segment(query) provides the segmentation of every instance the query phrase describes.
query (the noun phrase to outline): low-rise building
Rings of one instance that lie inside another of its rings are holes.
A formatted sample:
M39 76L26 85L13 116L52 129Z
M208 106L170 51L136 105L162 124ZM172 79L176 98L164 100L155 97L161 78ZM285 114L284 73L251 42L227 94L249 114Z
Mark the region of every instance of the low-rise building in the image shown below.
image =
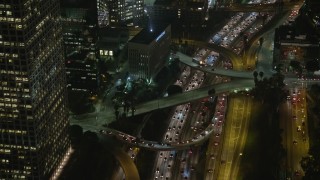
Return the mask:
M144 29L128 42L128 50L129 70L130 74L137 78L152 79L154 75L156 75L166 62L166 58L168 57L170 52L171 36L171 25L165 25L161 27L159 26L155 29Z

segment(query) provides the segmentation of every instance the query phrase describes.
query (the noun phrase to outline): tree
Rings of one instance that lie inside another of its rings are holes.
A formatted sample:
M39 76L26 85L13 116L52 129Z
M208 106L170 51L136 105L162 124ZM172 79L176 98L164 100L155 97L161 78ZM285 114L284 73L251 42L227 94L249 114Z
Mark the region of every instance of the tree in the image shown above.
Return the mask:
M208 94L209 96L213 96L215 93L216 92L214 88L213 88L209 90L208 89Z
M301 74L302 73L302 69L301 65L299 61L292 60L291 62L290 60L290 65L294 70L299 71L297 72Z
M261 70L259 73L260 78L262 79L264 74Z
M180 86L176 85L170 85L167 90L168 96L170 96L175 94L182 93L182 88Z
M320 179L320 142L319 138L320 134L320 128L315 129L315 133L313 135L314 142L310 148L308 156L302 158L302 159L300 162L301 166L305 173L304 179L308 180L319 179Z
M254 78L257 78L258 77L258 73L259 72L255 71L253 73Z
M89 97L90 96L89 93L86 92L70 91L68 93L69 109L71 112L77 115L86 113L94 111L94 108L92 102L90 102Z
M75 148L79 146L83 136L83 128L81 126L77 125L71 125L68 130L69 132L70 137L71 141L71 146L72 144L73 148Z
M305 66L307 70L307 71L312 72L320 70L320 65L318 60L310 60L306 62L306 66Z

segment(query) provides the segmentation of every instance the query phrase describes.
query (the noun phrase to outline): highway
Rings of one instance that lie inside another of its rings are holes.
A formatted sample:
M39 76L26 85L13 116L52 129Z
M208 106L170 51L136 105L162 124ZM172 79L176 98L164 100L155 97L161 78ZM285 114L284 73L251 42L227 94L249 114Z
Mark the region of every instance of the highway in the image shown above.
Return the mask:
M188 89L184 93L144 103L137 106L135 114L140 114L158 109L169 107L175 105L182 105L192 101L208 97L208 90L214 88L218 94L235 90L245 90L254 87L252 72L243 72L243 64L242 59L234 52L223 47L208 43L183 40L189 44L216 51L230 59L235 70L228 70L221 68L216 68L212 71L212 67L200 67L194 63L192 65L192 58L180 53L177 54L182 62L194 68L202 71L219 75L230 76L237 78L231 81L216 85L211 85L194 90ZM171 177L170 169L174 159L169 159L174 150L180 150L187 149L194 145L202 143L216 133L215 129L216 125L213 123L202 131L207 133L197 139L190 139L182 142L176 141L174 137L175 133L170 134L171 141L163 143L149 141L142 139L138 139L127 134L110 129L102 127L102 124L106 124L109 119L114 118L113 112L102 112L89 115L87 119L81 121L73 119L70 124L78 124L85 129L103 133L104 134L110 136L134 146L145 148L158 151L168 151L161 154L162 159L166 158L166 163L157 165L159 173L158 177ZM244 111L244 109L251 109L240 106L251 103L237 104L234 108L236 113L240 113L239 117L231 120L231 124L228 130L227 139L223 144L223 148L229 147L227 151L223 150L225 154L222 156L226 163L220 166L221 170L219 174L219 179L236 178L238 172L241 157L239 156L244 147L247 129L246 120L250 116L250 111ZM292 158L289 164L292 164L292 173L302 173L296 157L302 156L309 147L305 144L299 142L294 144L296 148L291 149ZM292 137L289 131L288 138L297 139L301 133L296 132L297 124L292 124ZM266 68L263 66L257 66L257 70L263 70L267 76L269 72L265 70L270 70L270 66ZM267 48L261 48L260 51L266 55L272 44L269 43ZM291 78L288 74L286 81L288 83L299 80L296 78ZM197 162L197 157L191 156L191 162ZM206 173L209 179L216 173ZM209 172L212 166L214 167L215 162L208 166L208 172ZM303 110L296 109L294 113ZM176 124L169 127L179 127ZM257 47L253 52L258 52ZM187 163L185 163L184 168L187 168ZM299 93L304 94L303 89ZM228 150L232 146L234 150ZM91 122L96 120L95 125ZM217 154L214 151L210 156L214 154ZM182 156L187 157L187 153ZM318 80L311 82L320 82ZM256 53L251 53L251 56ZM296 116L300 117L298 113ZM104 129L103 132L99 130ZM270 71L270 74L274 73ZM234 141L236 139L239 141Z
M238 4L234 3L228 6L221 7L221 6L217 8L217 10L222 11L244 12L254 12L252 11L259 12L268 12L283 11L290 10L297 5L299 5L299 2L284 2L282 9L281 10L279 4L269 3L271 1L265 1L264 3L256 4Z

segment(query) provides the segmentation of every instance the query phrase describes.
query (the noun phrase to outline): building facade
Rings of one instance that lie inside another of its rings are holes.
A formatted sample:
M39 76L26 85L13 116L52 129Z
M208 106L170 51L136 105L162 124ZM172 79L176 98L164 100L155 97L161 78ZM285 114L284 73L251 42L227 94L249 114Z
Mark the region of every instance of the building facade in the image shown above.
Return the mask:
M109 13L108 6L106 0L97 0L97 7L98 23L99 27L103 27L108 26L110 22L109 17Z
M0 5L0 114L0 179L38 179L40 180L49 179L58 167L67 151L70 146L67 130L69 125L66 98L66 84L64 58L62 44L62 30L59 17L59 0L53 0L40 1L30 0L1 0Z
M128 42L128 50L129 70L130 74L137 78L141 78L149 80L155 76L164 65L168 56L170 52L171 36L171 25L160 27L159 25L157 29L144 29Z
M67 55L75 51L79 51L83 49L88 50L95 51L95 45L97 37L98 18L97 1L95 0L88 1L86 0L60 0L61 6L61 18L63 30L63 36L65 51Z
M65 54L67 79L68 92L75 91L80 91L96 93L98 81L97 76L97 59L96 57L97 51L96 47L98 36L99 23L105 23L102 18L104 11L98 11L98 8L105 8L101 1L93 0L90 1L86 0L60 0L61 4L61 16ZM100 12L100 16L98 16Z
M148 6L149 14L151 17L151 19L157 20L176 21L186 27L188 26L193 27L197 26L201 26L204 21L206 20L208 7L208 0L172 0L174 1L168 0L156 0L153 5L154 6Z
M304 22L307 20L300 18L302 17L297 17L295 22L288 25L284 25L280 26L275 30L274 43L274 54L273 52L274 60L274 66L281 65L286 72L292 70L292 66L291 63L298 63L302 67L304 67L311 62L320 57L320 45L319 47L320 40L319 36L314 32L307 32L303 29L308 30L313 28L306 25L308 24L303 24L305 27L304 29L300 28L296 27L297 26L301 27Z
M139 26L143 17L144 13L144 1L142 0L106 0L109 8L109 14L110 26L117 26L121 25L130 26Z

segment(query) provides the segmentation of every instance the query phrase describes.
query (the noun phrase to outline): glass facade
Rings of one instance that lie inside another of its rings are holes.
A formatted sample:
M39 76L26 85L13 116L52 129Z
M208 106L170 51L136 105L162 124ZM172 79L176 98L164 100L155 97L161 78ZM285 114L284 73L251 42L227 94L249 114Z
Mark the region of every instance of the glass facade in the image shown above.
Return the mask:
M64 155L69 147L69 139L67 133L67 129L69 124L66 103L66 84L64 64L64 59L62 47L62 31L59 18L59 0L1 0L0 3L0 179L48 179L58 166Z

